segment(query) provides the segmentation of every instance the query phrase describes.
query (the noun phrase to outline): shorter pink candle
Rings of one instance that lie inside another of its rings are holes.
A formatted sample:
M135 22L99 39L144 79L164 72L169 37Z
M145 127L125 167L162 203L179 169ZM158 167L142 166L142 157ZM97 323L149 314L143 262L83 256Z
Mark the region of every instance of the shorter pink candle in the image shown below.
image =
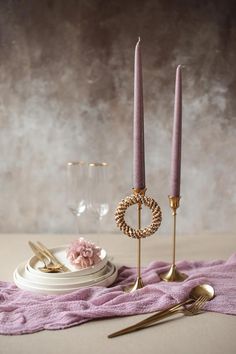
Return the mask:
M181 70L181 66L179 65L176 70L175 94L174 115L173 127L172 144L171 168L170 179L170 196L180 197L181 166L181 151L182 129L182 87Z

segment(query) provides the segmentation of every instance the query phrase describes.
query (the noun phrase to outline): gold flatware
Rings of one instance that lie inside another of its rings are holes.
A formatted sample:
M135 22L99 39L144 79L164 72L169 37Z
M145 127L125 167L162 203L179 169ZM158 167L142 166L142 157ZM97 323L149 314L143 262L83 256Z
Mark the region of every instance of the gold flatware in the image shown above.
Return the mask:
M57 268L62 270L63 272L62 268L62 265L57 263L58 262L54 262L51 257L52 256L49 256L47 252L41 247L37 244L35 245L38 249L45 257L48 261L47 267L49 268L52 267L57 267Z
M58 273L62 271L59 270L54 268L52 269L53 268L42 267L38 267L38 268L41 272L48 273Z
M46 255L33 243L34 242L28 241L28 243L35 255L39 260L43 262L44 266L45 267L39 267L38 269L43 272L50 273L60 272L61 271L61 267L59 267L56 265L52 265L52 263L49 267L49 264L46 264L45 259L45 258L49 259L48 258L44 256Z
M177 308L159 316L155 321L150 321L146 324L146 320L142 321L124 329L116 332L108 336L108 338L111 338L126 334L149 327L150 325L155 324L160 321L167 318L167 317L172 316L176 314L182 313L187 316L190 316L195 315L199 313L201 309L208 300L208 298L203 296L202 296L198 299L192 304L187 308L183 307L181 308Z
M139 329L145 328L145 327L165 318L171 316L176 313L182 312L186 315L192 315L198 313L200 309L205 303L206 301L210 301L214 296L214 291L213 287L208 284L202 284L204 285L199 285L193 288L190 293L189 298L184 301L167 309L162 311L147 318L133 325L116 332L109 335L108 338L112 338L121 335L125 334L130 333ZM192 302L195 301L188 309L182 309L180 308Z
M44 264L45 268L47 267L44 256L43 256L31 241L28 241L28 243L36 257Z
M49 257L51 262L55 265L60 266L61 269L65 272L69 271L69 269L57 259L53 253L44 245L41 242L37 241L37 245L40 249L41 251L45 253L45 256L46 254L48 258Z
M201 297L188 307L189 308L184 307L180 309L176 309L178 310L172 312L172 314L174 314L180 312L184 314L185 315L194 315L199 314L200 311L201 313L202 308L209 299L207 296L201 296Z

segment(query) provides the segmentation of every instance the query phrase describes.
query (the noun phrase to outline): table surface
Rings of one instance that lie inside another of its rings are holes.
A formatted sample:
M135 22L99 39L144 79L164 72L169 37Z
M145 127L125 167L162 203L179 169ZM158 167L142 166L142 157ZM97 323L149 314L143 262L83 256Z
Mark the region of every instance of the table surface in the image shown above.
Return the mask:
M205 313L198 316L178 318L150 328L112 339L107 339L107 334L120 329L146 317L148 315L142 315L93 321L64 330L50 331L42 331L34 334L17 336L0 336L0 354L26 354L31 353L58 354L67 353L72 354L103 353L122 354L123 352L131 354L143 353L180 354L196 354L200 353L209 354L230 354L236 353L236 342L235 338L236 328L236 316L213 313ZM13 272L17 265L31 256L31 251L27 245L28 240L45 242L48 246L55 246L68 243L76 237L72 235L0 234L0 257L1 261L0 280L11 281ZM195 236L178 236L176 260L200 260L227 259L235 250L235 235L230 234L224 235L217 235L206 234ZM137 240L130 239L120 234L108 234L100 236L100 244L108 251L109 255L114 257L113 262L119 265L123 264L130 265L136 264L136 247ZM142 241L142 266L154 260L170 261L171 255L172 241L170 237L162 236L154 236Z

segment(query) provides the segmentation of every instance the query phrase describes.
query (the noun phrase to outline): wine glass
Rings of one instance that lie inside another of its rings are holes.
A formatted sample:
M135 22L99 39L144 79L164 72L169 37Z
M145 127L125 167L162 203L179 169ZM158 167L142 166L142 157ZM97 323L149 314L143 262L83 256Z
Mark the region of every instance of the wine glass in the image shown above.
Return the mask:
M108 213L110 208L109 205L109 192L108 173L109 167L108 163L104 162L93 162L88 164L88 191L87 208L90 215L90 224L93 228L93 231L98 235L102 230L103 222L105 221L105 217ZM97 243L99 243L99 239L97 236Z
M67 162L67 200L68 208L75 217L77 233L81 232L83 228L82 224L84 224L78 220L85 214L86 210L87 188L86 189L87 179L87 175L88 171L87 164L83 161L78 161L74 162Z
M75 217L77 233L81 234L85 233L90 235L95 243L99 244L99 234L103 229L105 218L110 210L109 201L108 164L105 162L101 162L86 163L83 161L79 161L75 162L69 162L67 165L67 190L68 208Z

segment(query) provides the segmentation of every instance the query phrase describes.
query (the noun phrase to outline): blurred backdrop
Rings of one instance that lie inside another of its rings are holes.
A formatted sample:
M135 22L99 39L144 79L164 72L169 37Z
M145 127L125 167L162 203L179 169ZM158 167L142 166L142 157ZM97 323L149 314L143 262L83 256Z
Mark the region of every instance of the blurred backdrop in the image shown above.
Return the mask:
M66 163L71 160L104 161L109 163L110 172L108 180L109 194L112 207L105 226L107 230L116 230L112 214L114 207L120 199L130 193L132 186L132 130L133 108L133 64L134 48L139 35L142 39L145 118L146 170L148 194L157 199L163 210L163 223L159 233L166 234L170 233L171 219L168 204L171 138L173 113L175 68L179 64L183 64L183 145L181 203L179 211L178 228L181 233L220 232L233 232L236 226L235 209L236 202L235 184L236 70L236 1L158 0L139 1L107 0L0 0L0 222L0 232L43 232L57 233L74 232L73 218L67 208L66 187Z

